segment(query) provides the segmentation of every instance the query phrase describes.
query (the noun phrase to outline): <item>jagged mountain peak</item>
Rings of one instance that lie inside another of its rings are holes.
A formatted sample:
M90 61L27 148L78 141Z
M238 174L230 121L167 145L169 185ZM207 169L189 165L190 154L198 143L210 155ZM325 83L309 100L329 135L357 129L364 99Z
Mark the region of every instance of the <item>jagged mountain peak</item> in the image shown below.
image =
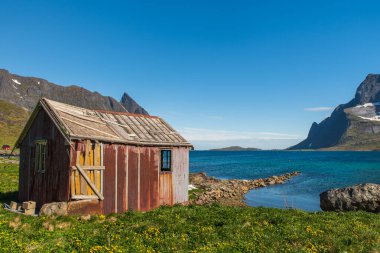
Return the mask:
M380 100L380 74L369 74L365 79L359 86L356 92L355 97L355 102L358 104L363 104L368 103L379 102Z
M120 103L126 108L128 108L128 111L132 113L142 114L149 115L147 111L142 107L131 97L130 97L128 93L124 92L124 93L122 96Z

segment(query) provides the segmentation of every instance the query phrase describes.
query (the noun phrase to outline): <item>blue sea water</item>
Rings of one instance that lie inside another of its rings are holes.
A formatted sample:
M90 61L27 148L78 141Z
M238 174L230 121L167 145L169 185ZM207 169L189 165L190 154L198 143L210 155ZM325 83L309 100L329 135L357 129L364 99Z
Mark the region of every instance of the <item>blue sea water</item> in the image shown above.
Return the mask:
M319 211L319 194L328 189L344 187L367 182L380 184L380 152L324 151L212 151L192 151L190 154L190 172L206 172L208 175L223 179L254 179L268 177L295 171L300 171L301 175L297 176L283 184L252 190L246 194L246 203L251 206L260 206L280 208L296 208L311 211Z

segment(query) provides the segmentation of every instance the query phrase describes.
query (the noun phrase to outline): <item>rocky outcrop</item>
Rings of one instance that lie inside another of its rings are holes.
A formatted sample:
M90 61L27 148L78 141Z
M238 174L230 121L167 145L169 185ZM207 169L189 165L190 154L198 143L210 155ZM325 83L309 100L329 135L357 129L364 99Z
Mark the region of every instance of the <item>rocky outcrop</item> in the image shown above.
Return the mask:
M380 149L380 116L380 88L380 75L376 74L369 74L363 82L359 85L354 98L350 102L338 106L328 118L319 123L314 122L311 127L308 135L306 139L298 144L288 149L320 149L325 148L347 150L367 150Z
M198 188L191 199L189 204L195 204L199 205L217 203L225 205L238 206L242 206L246 205L244 201L244 195L251 189L263 187L278 184L282 184L294 176L299 175L301 172L294 172L262 179L250 180L222 180L207 176L204 172L200 173L194 173L190 174L189 179L190 184L191 184Z
M380 213L380 184L373 184L367 183L339 189L328 190L320 194L320 206L322 210L327 211L356 211L361 210L371 212Z

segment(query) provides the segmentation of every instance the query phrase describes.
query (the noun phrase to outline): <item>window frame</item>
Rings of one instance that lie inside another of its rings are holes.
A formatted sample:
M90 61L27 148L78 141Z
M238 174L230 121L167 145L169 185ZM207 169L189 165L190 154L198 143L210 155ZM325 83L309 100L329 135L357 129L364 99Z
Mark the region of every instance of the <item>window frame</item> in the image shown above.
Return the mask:
M170 149L161 149L160 152L160 172L163 173L168 173L172 172L172 150ZM168 162L170 164L168 164L169 166L168 167L164 167L164 153L165 153L168 152L169 156L170 157L165 157L169 159L168 160L166 163Z
M35 171L38 173L45 173L46 171L46 158L48 153L48 149L47 140L36 140L35 143Z

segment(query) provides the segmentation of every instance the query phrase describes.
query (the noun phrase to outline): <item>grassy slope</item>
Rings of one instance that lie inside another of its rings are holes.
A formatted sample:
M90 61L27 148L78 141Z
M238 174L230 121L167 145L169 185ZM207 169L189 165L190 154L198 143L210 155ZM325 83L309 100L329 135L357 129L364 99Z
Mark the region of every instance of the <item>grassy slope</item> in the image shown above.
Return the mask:
M346 142L341 146L355 147L359 150L380 150L380 133L376 134L370 133L365 133L364 131L360 131L359 128L361 124L371 124L375 125L375 124L379 125L379 123L378 122L374 122L368 123L366 121L354 116L349 116L351 121L351 125L352 125L348 130L343 139Z
M9 252L164 252L321 252L380 252L380 216L375 214L360 212L340 213L310 213L294 210L280 210L264 208L210 206L193 206L187 207L177 206L172 208L168 207L163 207L147 213L139 213L129 212L124 214L107 216L94 216L88 221L80 220L77 216L52 218L20 216L6 211L0 208L0 251ZM0 165L0 202L8 201L15 196L18 175L16 165Z
M3 144L7 144L13 146L23 127L29 115L29 112L22 108L10 103L0 100L0 149Z

